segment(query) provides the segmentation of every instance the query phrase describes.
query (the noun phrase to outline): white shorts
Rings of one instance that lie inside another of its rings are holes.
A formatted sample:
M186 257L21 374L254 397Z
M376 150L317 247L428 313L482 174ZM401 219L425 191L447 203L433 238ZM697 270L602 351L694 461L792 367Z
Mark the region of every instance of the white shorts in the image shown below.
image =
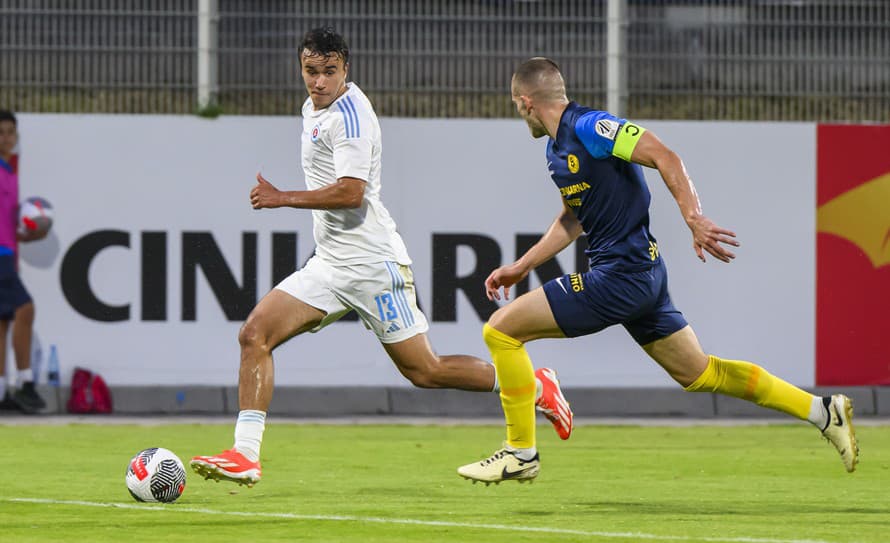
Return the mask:
M396 343L426 332L429 327L427 319L418 307L411 268L394 262L333 266L313 255L303 268L293 273L278 284L276 288L326 313L321 323L310 331L315 332L338 320L351 310L355 310L367 328L373 331L382 343Z

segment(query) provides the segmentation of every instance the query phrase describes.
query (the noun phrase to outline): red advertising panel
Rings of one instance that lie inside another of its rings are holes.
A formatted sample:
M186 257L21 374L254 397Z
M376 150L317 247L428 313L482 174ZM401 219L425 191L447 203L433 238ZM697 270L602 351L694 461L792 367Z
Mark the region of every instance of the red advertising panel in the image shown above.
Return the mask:
M817 208L816 385L890 385L890 126L838 125L819 125L817 139Z

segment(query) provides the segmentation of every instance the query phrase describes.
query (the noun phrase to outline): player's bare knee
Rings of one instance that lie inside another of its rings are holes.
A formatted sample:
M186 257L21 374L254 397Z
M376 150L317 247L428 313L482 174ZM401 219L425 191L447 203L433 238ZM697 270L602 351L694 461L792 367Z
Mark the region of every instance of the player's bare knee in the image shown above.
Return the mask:
M495 329L499 331L503 331L503 327L507 313L506 306L495 311L489 318L487 322L488 326ZM491 333L488 329L484 327L483 330L483 338L485 338Z
M492 317L483 328L483 339L486 345L489 349L516 348L517 344L521 347L521 343L499 328L499 322Z
M268 350L268 343L266 334L261 329L254 321L249 319L242 326L239 331L238 340L242 350L248 350L257 351Z

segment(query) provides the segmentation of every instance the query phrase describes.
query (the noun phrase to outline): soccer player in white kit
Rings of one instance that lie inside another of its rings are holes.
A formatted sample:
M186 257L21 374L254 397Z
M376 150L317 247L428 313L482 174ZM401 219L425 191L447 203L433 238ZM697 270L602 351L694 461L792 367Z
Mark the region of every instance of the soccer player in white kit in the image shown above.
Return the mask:
M417 387L497 391L495 368L486 361L467 355L435 355L427 338L428 322L418 307L408 253L391 216L380 201L381 135L378 119L369 100L357 85L347 82L349 50L343 38L329 27L308 31L300 47L301 73L310 96L303 105L302 164L308 191L281 191L258 174L256 186L249 192L253 209L287 207L312 210L316 253L305 266L282 281L257 304L239 332L241 363L239 375L239 411L233 448L214 456L195 456L189 464L201 476L253 486L262 477L259 456L266 415L274 386L272 350L295 335L319 330L353 310L375 334L401 373ZM536 403L564 440L570 437L573 417L552 370L540 368L537 374L538 397Z

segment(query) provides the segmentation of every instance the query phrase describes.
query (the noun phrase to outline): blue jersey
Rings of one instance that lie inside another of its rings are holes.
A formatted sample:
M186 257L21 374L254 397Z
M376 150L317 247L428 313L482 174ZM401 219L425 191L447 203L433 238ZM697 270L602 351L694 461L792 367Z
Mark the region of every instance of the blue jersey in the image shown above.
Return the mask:
M645 129L608 113L581 106L571 101L561 117L556 137L549 140L546 150L549 171L552 179L559 189L568 208L572 210L581 224L588 241L586 252L591 267L610 268L629 271L637 271L652 268L660 259L655 239L649 231L649 206L651 197L640 166L630 162L630 153Z

